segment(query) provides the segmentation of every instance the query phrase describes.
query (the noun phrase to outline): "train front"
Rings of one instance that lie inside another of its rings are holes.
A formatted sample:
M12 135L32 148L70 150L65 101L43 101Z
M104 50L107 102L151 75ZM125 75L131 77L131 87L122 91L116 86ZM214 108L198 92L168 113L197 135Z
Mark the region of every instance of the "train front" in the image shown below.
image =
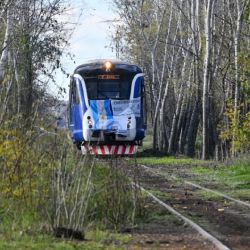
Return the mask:
M109 61L96 61L91 63L81 65L76 68L71 84L71 90L74 84L76 95L75 100L78 111L74 105L74 100L71 101L70 127L73 139L81 148L83 154L118 155L132 155L136 153L138 145L140 145L145 135L145 125L143 108L144 96L143 75L141 70L138 66L121 62Z

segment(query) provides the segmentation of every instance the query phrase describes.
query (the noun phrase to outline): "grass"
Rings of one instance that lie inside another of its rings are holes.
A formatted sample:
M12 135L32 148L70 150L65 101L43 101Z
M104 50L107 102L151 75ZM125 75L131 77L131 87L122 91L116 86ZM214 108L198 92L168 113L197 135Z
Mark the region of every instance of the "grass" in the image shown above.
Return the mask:
M97 231L91 231L87 233L86 238L87 240L82 242L69 240L57 239L51 236L43 234L36 234L34 235L24 234L20 231L13 232L13 237L8 237L8 241L4 235L0 234L0 250L10 250L14 249L23 250L30 250L28 249L37 250L64 250L92 249L101 249L105 250L114 249L126 249L126 245L128 244L131 239L131 235L122 234L118 234L96 230Z
M196 174L198 178L204 182L204 180L212 180L213 185L216 185L218 190L226 190L227 193L240 198L244 197L249 199L250 187L250 159L244 159L246 160L237 161L233 164L229 166L218 166L215 168L202 167L192 168L191 171ZM203 193L203 195L209 195L204 193Z
M151 190L152 194L156 196L157 198L162 199L170 199L171 197L172 196L168 193L157 190Z
M224 199L224 198L218 195L211 192L210 192L203 190L197 190L196 193L199 196L206 198L206 200L213 201L220 201Z
M193 169L192 168L193 173L200 174L207 174L205 175L209 174L213 174L214 170L210 168L201 167L197 167Z
M145 138L143 140L143 147L142 148L143 150L152 148L153 144L152 142L153 138L152 135L148 134L147 134Z
M159 214L161 213L154 213L145 220L145 223L157 223L162 222L160 223L164 222L169 224L182 225L183 225L183 223L179 218L172 214L164 212L165 213Z
M162 157L145 157L137 158L137 162L140 164L155 165L187 165L204 163L204 161L194 159L190 158L180 158L164 156Z
M139 225L139 227L143 227L148 224L158 225L163 224L168 224L183 225L183 222L177 217L173 214L169 212L165 209L157 205L149 202L145 208L145 216L142 218L137 218L136 221L137 225Z
M218 167L214 169L203 167L194 168L193 167L192 172L197 174L199 175L203 175L207 178L213 178L218 181L231 186L232 187L236 187L236 186L244 188L250 188L250 164L235 164L237 165L228 166L224 166Z
M246 189L232 190L228 192L229 194L235 197L237 197L241 199L248 199L249 201L250 188Z

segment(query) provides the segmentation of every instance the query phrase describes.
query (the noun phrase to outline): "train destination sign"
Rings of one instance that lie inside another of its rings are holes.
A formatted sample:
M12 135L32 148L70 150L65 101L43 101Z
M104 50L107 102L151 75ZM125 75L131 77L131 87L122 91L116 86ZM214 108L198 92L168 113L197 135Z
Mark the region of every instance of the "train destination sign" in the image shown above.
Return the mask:
M109 80L115 80L120 79L120 75L112 75L109 74L105 75L98 75L98 79Z

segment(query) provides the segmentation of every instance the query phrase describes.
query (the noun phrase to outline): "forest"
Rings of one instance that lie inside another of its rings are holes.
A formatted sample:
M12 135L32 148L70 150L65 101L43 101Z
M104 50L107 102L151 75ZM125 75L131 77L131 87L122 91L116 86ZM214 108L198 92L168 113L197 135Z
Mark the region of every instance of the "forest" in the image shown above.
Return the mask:
M70 0L0 0L0 244L0 248L7 249L5 243L22 238L24 234L30 236L43 232L60 236L60 229L70 228L78 233L97 224L98 231L90 231L95 238L104 238L113 242L115 236L108 234L105 229L122 230L124 224L131 224L145 216L144 202L140 193L134 189L125 173L125 163L121 160L119 172L114 168L120 159L107 160L108 167L96 159L81 156L69 139L67 129L58 128L57 123L67 105L60 95L67 91L56 81L55 72L59 70L67 75L63 59L66 53L73 61L73 55L67 53L65 48L70 46L69 40L76 24L59 17L69 14ZM116 52L116 58L134 63L141 67L145 75L145 90L147 121L147 139L150 143L145 152L166 157L168 162L180 164L213 164L208 161L222 162L248 156L250 149L250 0L113 0L110 6L120 18L112 23L114 31L110 40L110 49ZM54 238L46 236L45 241L49 242L57 249L79 249L73 245L54 246ZM90 241L85 249L107 249ZM52 95L51 86L59 88L58 96ZM128 242L127 238L123 235L119 242ZM249 172L249 164L243 168ZM26 249L24 245L17 249ZM37 249L46 249L39 245Z
M249 48L249 22L250 6L248 0L216 1L180 1L176 0L170 1L159 0L157 1L114 1L113 6L119 14L120 20L115 26L116 30L112 37L111 46L115 49L118 58L136 63L142 67L146 78L146 92L149 132L152 132L153 148L170 155L184 154L188 156L206 159L213 158L222 160L249 150ZM1 110L0 121L1 125L15 118L23 122L15 121L25 130L34 126L34 117L47 107L51 106L50 102L56 102L56 98L48 94L48 82L54 80L54 70L64 67L60 60L63 53L63 48L67 46L68 42L67 32L73 28L58 21L58 16L67 11L67 4L58 0L50 3L39 1L26 1L19 7L19 1L1 1L1 54L0 69L1 91Z
M153 140L153 148L170 155L183 154L191 157L195 156L204 159L214 158L222 160L235 155L248 152L249 148L249 41L249 0L228 0L218 1L214 0L194 1L172 0L157 0L155 1L114 1L121 20L116 26L116 31L113 37L113 47L117 52L118 57L134 61L143 67L146 78L148 109L148 124L152 126Z

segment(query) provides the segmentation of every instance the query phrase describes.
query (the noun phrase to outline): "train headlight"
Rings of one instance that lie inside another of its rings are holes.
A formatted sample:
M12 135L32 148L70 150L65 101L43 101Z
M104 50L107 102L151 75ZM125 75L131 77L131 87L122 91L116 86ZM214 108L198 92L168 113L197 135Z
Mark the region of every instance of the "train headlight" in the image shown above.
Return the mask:
M104 65L107 72L111 70L112 66L112 63L109 61L107 61L107 63L106 61Z
M91 117L89 115L87 118L89 128L92 128L93 127Z

